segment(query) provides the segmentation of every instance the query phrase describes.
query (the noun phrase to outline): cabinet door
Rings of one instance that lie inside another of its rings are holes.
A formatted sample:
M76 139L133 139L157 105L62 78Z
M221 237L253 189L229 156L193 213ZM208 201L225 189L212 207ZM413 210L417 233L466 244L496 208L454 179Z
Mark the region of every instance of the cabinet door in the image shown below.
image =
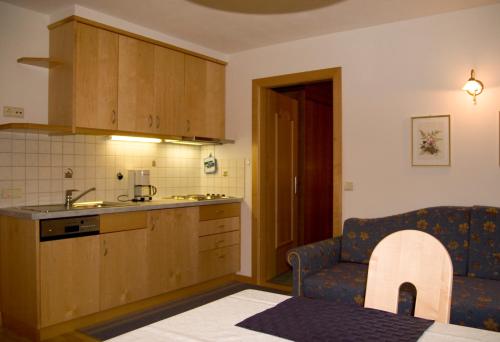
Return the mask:
M155 133L154 96L154 45L140 40L119 35L119 61L118 84L118 130Z
M41 319L41 327L47 326L90 314L99 311L99 236L84 237L44 242L40 243L40 271Z
M148 267L146 259L147 243L147 229L132 230L105 234L101 234L101 257L100 280L100 309L103 310L125 304L148 297L147 281Z
M178 122L183 113L184 87L184 54L173 50L158 46L155 46L154 67L155 65L154 80L154 128L159 134L183 135L179 128Z
M224 138L225 120L224 101L225 91L224 66L193 56L185 55L185 103L184 118L179 121L180 128L184 135L217 138Z
M150 212L150 224L148 238L148 264L151 270L148 281L150 289L150 295L155 295L194 284L197 278L198 244L198 233L197 229L198 217L198 208L192 207L190 208L182 208L158 210Z
M105 129L117 129L117 106L118 70L118 34L77 22L76 30L75 59L75 123L77 127Z

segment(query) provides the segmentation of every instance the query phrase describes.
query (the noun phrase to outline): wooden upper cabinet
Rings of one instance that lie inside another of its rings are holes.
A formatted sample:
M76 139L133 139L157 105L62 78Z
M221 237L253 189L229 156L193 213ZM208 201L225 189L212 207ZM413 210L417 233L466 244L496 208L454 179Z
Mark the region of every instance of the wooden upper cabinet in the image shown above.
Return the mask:
M183 135L177 123L183 114L184 88L184 54L173 50L155 45L154 52L154 122L156 130L160 133L176 135Z
M118 128L117 111L118 63L118 34L84 24L78 23L76 32L75 81L75 118L77 127L95 128L112 130Z
M118 97L118 129L125 131L154 133L159 131L155 122L154 103L154 45L134 38L120 35L119 40Z
M50 26L50 59L57 62L57 66L49 69L49 124L111 131L115 130L150 134L216 138L225 138L225 66L220 62L198 57L191 53L163 43L131 35L97 23L75 19Z
M185 55L185 90L184 113L183 119L178 122L183 135L216 138L225 138L225 106L224 102L225 98L225 66L193 56Z
M50 58L58 61L62 64L49 70L49 124L112 130L117 128L118 47L118 34L81 23L70 22L53 28L50 32Z

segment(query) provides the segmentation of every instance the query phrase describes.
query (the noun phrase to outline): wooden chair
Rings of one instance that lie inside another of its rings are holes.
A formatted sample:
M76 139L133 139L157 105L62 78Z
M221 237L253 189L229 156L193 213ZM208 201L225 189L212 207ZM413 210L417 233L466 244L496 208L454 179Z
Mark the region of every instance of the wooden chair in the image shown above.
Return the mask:
M375 248L370 258L365 299L365 307L397 313L399 292L401 284L408 282L414 285L417 291L416 296L415 316L444 323L449 323L451 301L453 268L449 254L441 242L431 235L417 230L402 230L394 233L384 238Z

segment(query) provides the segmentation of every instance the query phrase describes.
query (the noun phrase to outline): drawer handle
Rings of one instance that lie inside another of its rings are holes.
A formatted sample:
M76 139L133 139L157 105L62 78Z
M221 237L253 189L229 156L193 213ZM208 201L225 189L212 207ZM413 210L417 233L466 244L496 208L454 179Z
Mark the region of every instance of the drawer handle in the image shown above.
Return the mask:
M224 243L225 242L224 238L223 240L216 241L215 246L216 244L216 248L217 247Z
M218 226L217 227L217 228L221 228L221 229L225 227L225 225L223 224Z
M216 214L220 214L224 213L224 210L216 210Z
M220 259L225 259L226 255L227 254L222 254L217 257Z

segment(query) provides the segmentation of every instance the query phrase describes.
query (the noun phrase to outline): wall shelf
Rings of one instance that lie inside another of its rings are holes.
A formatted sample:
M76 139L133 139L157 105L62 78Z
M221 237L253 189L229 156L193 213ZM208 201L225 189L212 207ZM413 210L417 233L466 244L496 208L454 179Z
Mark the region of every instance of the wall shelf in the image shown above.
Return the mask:
M49 59L51 58L39 57L22 57L17 59L18 64L19 63L31 65L46 68L52 68L61 64L62 63L52 60Z

